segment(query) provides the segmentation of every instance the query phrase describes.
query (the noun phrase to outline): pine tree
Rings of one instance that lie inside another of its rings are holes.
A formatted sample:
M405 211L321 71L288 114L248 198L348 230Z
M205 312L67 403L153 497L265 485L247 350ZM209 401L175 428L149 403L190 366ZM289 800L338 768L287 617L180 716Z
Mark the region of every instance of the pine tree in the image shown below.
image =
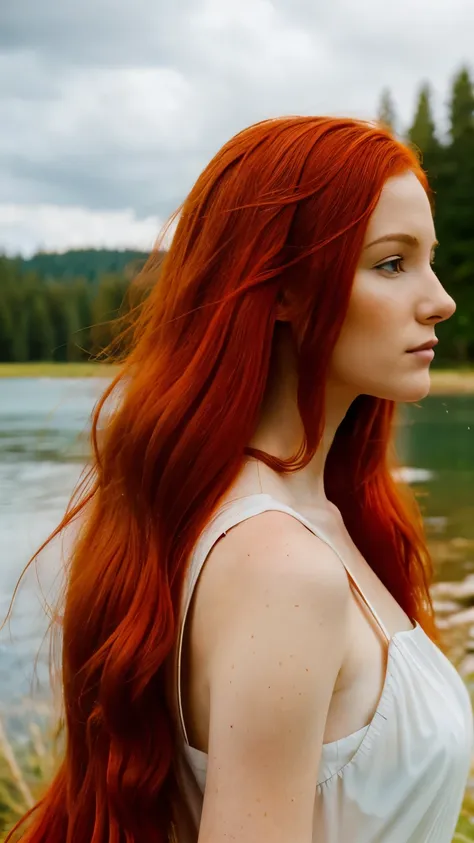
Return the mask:
M8 290L2 287L0 290L0 362L14 362L14 327L11 303L11 297Z
M74 361L88 360L90 353L90 337L92 317L91 309L92 303L92 292L91 285L83 278L78 278L69 286L69 300L71 313L74 317L74 324L70 324L71 332L68 347L68 361Z
M439 143L436 134L435 122L432 114L431 97L431 90L429 85L424 84L419 93L418 102L414 121L408 132L408 138L410 142L422 152L423 156L429 156L439 150Z
M40 361L51 360L53 356L54 334L50 313L42 284L41 286L37 281L33 288L29 290L25 300L27 312L28 350L28 360L35 361Z
M3 290L8 300L8 304L13 331L9 354L13 362L28 362L28 326L25 281L21 271L19 262L15 260L9 262L4 259L3 263L2 282Z
M13 306L13 291L15 288L15 283L13 267L13 262L0 256L0 361L5 362L14 361L14 336L15 332Z
M463 68L456 77L453 84L450 106L450 114L451 126L450 131L452 142L457 148L467 150L466 141L468 140L470 144L474 135L474 95L473 84L469 72L467 68ZM469 146L469 150L468 154L472 154L472 147Z
M128 284L121 276L105 275L100 280L98 290L92 305L92 321L91 336L92 352L94 356L99 355L110 346L118 333L117 320L122 314L122 308Z
M474 266L473 262L474 246L474 93L472 81L467 70L463 68L454 80L450 104L450 128L451 144L449 148L449 172L451 177L447 192L451 215L451 224L449 232L452 249L452 258L457 271L457 277L474 279Z
M66 282L51 281L46 283L45 290L54 333L53 356L54 361L65 362L68 360L68 345L70 340L71 330L71 320L69 296L69 284Z
M466 360L474 356L474 297L472 293L474 278L474 94L472 81L467 68L462 68L453 81L449 107L451 143L444 150L444 162L438 197L438 214L436 220L436 228L441 245L438 263L440 277L457 304L457 314L444 326L440 326L439 337L449 339L453 355L459 360Z
M389 89L385 88L382 92L380 100L378 115L378 122L380 123L394 133L396 132L396 115L392 95Z

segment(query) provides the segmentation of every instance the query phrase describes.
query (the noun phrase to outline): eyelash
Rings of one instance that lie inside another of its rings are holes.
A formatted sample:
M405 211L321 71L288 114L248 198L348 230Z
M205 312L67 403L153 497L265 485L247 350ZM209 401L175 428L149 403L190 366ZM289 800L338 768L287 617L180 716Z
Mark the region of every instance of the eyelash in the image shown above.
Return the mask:
M398 264L398 271L394 272L390 272L389 270L385 270L391 275L397 275L404 271L401 265L403 258L399 256L384 261L376 266L374 269L381 270L388 265L393 264Z
M399 275L400 273L405 271L401 265L404 259L404 258L400 256L396 256L379 264L375 266L375 269L380 270L386 271L390 275ZM383 268L390 264L394 264L398 265L398 270L394 272L387 270L383 270ZM430 261L432 267L435 262L435 255L433 255Z

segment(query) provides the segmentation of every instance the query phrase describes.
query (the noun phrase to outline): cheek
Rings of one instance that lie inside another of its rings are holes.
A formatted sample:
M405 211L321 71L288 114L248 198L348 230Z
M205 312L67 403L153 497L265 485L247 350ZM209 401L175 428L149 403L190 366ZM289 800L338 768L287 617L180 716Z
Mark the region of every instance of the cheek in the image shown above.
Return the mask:
M407 332L413 319L412 302L407 287L388 280L386 284L377 279L364 279L364 283L358 283L353 290L343 327L333 352L330 368L330 377L335 383L344 385L358 394L365 393L384 399L400 401L417 401L426 396L429 385L428 368L425 372L421 368L414 373L402 360L402 353L407 346Z
M331 365L331 373L337 380L352 381L360 384L369 380L368 386L387 378L399 356L406 332L407 320L407 310L406 291L402 296L402 288L389 279L374 278L372 274L362 272L356 277L342 330L334 350Z
M346 346L353 346L363 340L366 348L370 347L373 352L373 344L378 343L382 340L387 340L390 334L400 327L400 306L388 290L372 289L366 287L354 290L340 337L341 342Z

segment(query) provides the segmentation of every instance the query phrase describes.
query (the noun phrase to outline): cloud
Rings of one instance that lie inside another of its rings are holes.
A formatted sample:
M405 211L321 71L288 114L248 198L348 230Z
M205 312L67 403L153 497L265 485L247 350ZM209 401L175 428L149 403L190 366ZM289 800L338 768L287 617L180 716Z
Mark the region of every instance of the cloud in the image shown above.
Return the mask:
M419 84L427 78L435 86L437 116L442 122L450 78L471 53L471 34L474 29L474 4L469 0L409 0L383 6L375 0L333 0L325 4L307 0L206 0L135 0L134 5L120 0L41 0L18 0L0 5L0 215L0 250L11 242L11 229L5 221L9 207L25 207L24 221L15 222L18 247L31 250L33 243L66 246L67 232L57 226L58 214L31 214L31 208L60 208L77 227L70 232L70 244L93 237L88 220L109 219L122 211L129 222L117 227L117 238L139 236L137 226L154 218L165 219L183 199L207 161L227 138L248 124L268 116L289 113L332 113L374 118L382 86L392 88L403 128L411 118Z
M45 251L64 251L70 248L80 248L85 244L97 248L137 248L146 251L151 250L163 225L162 221L157 217L138 219L132 209L104 212L92 211L79 207L63 207L52 205L1 205L0 210L0 228L3 234L3 245L5 253L14 256L21 252L26 256L31 255L39 248Z

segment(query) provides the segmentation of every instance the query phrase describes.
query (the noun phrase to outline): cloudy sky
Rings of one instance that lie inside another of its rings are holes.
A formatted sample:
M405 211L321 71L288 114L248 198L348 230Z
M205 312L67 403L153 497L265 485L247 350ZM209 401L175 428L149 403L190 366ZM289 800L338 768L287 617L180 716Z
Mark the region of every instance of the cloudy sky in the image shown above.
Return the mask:
M382 87L392 88L402 129L410 121L420 83L427 79L434 86L436 114L443 120L451 78L463 63L473 64L474 0L252 0L31 0L0 0L0 252L30 254L39 248L63 250L73 246L151 247L162 224L183 198L205 164L224 141L236 131L263 117L292 113L328 113L375 118Z

